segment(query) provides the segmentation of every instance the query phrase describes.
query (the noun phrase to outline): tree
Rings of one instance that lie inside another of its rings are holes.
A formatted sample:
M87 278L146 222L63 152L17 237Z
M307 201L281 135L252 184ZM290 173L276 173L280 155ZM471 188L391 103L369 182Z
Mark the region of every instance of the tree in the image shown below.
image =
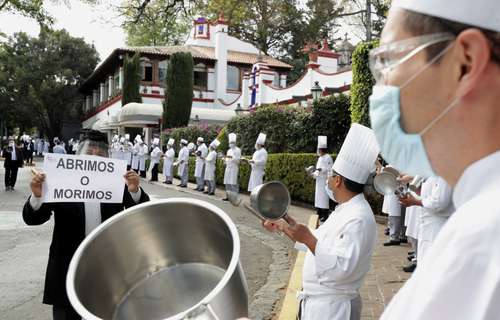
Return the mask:
M136 22L133 15L133 11L127 11L123 13L126 17L124 20L123 27L127 35L127 45L132 46L155 46L176 45L182 42L189 32L191 24L191 21L184 15L180 14L176 14L176 8L167 9L167 0L158 0L146 7L143 12L140 19Z
M142 98L140 94L141 68L140 70L140 53L136 53L131 57L128 55L125 56L123 68L123 73L124 77L123 81L122 102L122 106L132 102L142 103Z
M189 122L192 107L193 89L193 59L190 52L179 52L174 54L170 57L167 69L166 84L166 93L164 105L163 122L163 128L169 128L187 126Z
M43 6L44 4L44 0L0 0L0 12L6 12L21 15L35 20L43 25L50 25L54 23L54 18L47 12ZM82 0L83 2L88 3L94 4L98 1L94 0ZM70 4L68 0L59 1L53 0L54 3L62 2L67 5Z
M5 42L1 44L0 57L0 65L5 76L0 78L0 108L6 108L11 111L11 121L22 127L36 124L40 130L46 133L49 137L60 136L64 120L79 119L82 114L82 108L81 97L78 91L79 86L93 71L98 61L98 55L95 49L81 38L73 38L64 30L52 30L42 27L38 38L31 37L24 33L16 33Z

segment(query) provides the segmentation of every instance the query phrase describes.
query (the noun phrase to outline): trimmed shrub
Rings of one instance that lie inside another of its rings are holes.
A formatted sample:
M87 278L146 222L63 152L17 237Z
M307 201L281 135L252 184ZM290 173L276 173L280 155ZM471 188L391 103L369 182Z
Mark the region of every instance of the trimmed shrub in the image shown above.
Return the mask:
M322 135L328 136L328 150L333 153L338 151L350 127L349 98L345 95L341 94L320 99L314 102L312 106L307 108L287 106L279 106L271 105L260 107L255 111L246 115L235 117L226 124L226 133L235 132L238 136L238 145L242 150L242 154L252 154L254 150L254 145L259 132L267 133L266 149L269 153L306 152L315 152L317 145L317 136Z
M166 85L166 94L164 104L163 124L164 128L171 128L184 126L188 125L192 107L193 89L193 60L190 52L179 52L171 55L167 68Z
M131 102L142 103L142 98L140 94L140 83L141 79L140 62L140 56L138 52L131 57L127 54L124 59L123 72L123 76L122 105L123 106Z
M369 113L369 103L368 99L372 92L372 87L376 84L369 68L369 51L378 46L378 41L372 41L359 44L353 53L352 58L353 64L352 62L353 81L351 91L351 105L350 109L352 122L359 123L369 127L370 126Z

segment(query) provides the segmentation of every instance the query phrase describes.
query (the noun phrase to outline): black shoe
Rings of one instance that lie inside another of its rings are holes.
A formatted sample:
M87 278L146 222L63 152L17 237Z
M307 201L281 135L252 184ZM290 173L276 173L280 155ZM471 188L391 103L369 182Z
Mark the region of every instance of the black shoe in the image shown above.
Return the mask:
M164 181L163 184L169 184L168 181Z
M15 191L14 187L10 187L10 191Z
M409 255L407 258L407 260L411 262L415 257L415 255Z
M390 231L387 227L384 232L384 235L389 236L390 235Z
M402 238L400 240L401 243L408 243L408 241L406 237Z
M224 199L221 200L223 201L229 201L229 199L228 198L224 198Z
M204 189L199 189L196 191L203 192L205 193Z
M403 271L409 273L415 272L413 271L415 270L417 265L414 263L411 264L407 266L403 267Z
M10 191L10 186L6 186L5 189L5 191Z
M187 188L187 185L180 185L181 188Z
M208 194L210 192L207 191L203 191L204 194Z
M400 245L401 242L398 240L388 240L390 241L386 241L383 245L384 246L393 246Z
M169 184L173 184L172 181L167 181L164 183Z
M408 254L408 256L415 255L415 251L409 251Z
M197 191L201 190L197 187L195 188L193 188L193 190Z
M212 193L208 193L208 195L215 195L215 193L213 191Z

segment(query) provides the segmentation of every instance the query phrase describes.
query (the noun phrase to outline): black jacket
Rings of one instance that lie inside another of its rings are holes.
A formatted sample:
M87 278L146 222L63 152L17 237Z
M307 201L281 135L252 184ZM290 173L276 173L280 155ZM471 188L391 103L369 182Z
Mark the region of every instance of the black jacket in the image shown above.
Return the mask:
M66 306L70 305L66 291L65 281L70 262L76 250L85 237L85 211L83 203L43 203L39 210L34 211L30 204L29 205L29 197L23 208L23 219L27 225L40 225L48 221L53 213L54 215L54 227L51 246L50 246L48 264L46 272L43 303L51 305L62 306ZM126 187L122 203L101 203L101 216L103 222L126 208L136 205ZM141 196L139 203L149 201L149 197L141 188Z
M23 153L21 149L16 147L15 149L17 158L16 162L11 160L12 148L10 147L6 147L5 149L4 147L2 154L5 159L4 162L4 168L11 168L18 167L18 168L23 166L24 160Z

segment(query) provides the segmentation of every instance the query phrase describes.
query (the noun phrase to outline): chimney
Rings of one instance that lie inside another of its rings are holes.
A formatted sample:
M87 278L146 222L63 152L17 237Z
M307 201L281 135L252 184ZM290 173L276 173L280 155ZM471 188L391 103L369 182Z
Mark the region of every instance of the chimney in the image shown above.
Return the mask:
M216 81L216 98L225 101L226 97L227 81L227 56L228 34L227 36L228 27L227 23L222 12L221 12L215 26L215 56L217 60L215 65Z

